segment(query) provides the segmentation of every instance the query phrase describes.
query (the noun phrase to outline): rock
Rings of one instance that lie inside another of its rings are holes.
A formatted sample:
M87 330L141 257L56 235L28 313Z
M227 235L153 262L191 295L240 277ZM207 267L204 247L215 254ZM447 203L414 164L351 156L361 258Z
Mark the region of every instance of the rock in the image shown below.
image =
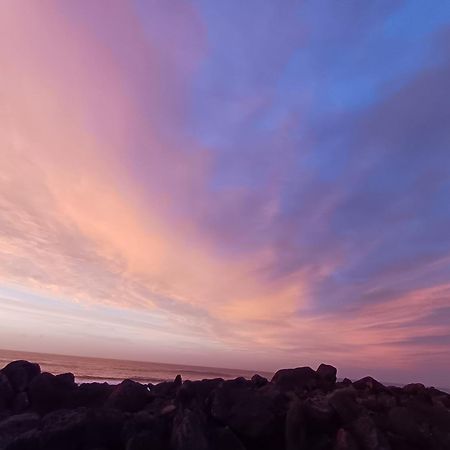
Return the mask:
M0 447L1 449L5 448L12 442L17 438L26 432L37 428L39 424L39 416L35 414L31 413L25 413L27 414L14 415L1 421L0 424Z
M15 392L20 392L26 390L28 386L33 379L40 374L41 370L39 365L37 364L22 360L18 360L10 363L1 370L2 373L7 376L12 387Z
M391 450L391 447L385 437L376 426L373 420L368 415L361 415L350 424L350 430L358 443L362 450Z
M172 430L172 422L163 416L157 416L147 410L143 410L134 414L128 419L124 425L122 435L123 441L127 443L127 449L138 449L145 445L147 445L149 449L156 450L162 449L166 450L169 444L170 434Z
M332 388L336 382L337 376L337 369L334 367L330 365L325 364L321 364L316 371L320 379L324 384L327 388Z
M405 394L410 394L415 395L419 393L422 393L426 392L426 389L424 385L420 383L412 383L405 385L403 388L403 392L407 393Z
M362 378L352 383L353 387L357 389L358 390L364 390L376 393L382 392L387 390L387 388L379 382L371 377L369 376Z
M265 378L257 374L256 374L252 376L251 381L255 387L260 387L264 386L268 384L268 380Z
M277 387L271 384L257 389L253 387L249 388L246 384L233 380L224 382L213 392L211 406L211 416L224 425L229 426L246 445L246 441L266 443L272 439L277 440L281 434L282 441L284 432L282 421L278 420L285 412L285 399L280 393Z
M305 414L307 419L308 427L321 432L325 429L334 428L334 422L336 421L337 415L334 409L327 398L323 396L309 397L303 402Z
M14 397L14 392L10 382L8 378L5 374L0 372L0 411L4 410L10 407L12 401Z
M150 431L142 431L135 435L130 438L127 442L126 446L126 450L165 450L166 448L161 440L159 440L157 435Z
M337 390L330 394L328 398L329 403L338 415L343 425L348 424L356 419L361 413L361 407L357 404L356 399L356 390L352 387Z
M359 448L355 440L347 430L341 428L341 429L338 430L333 450L358 450Z
M205 427L205 420L198 412L185 409L182 413L181 411L176 416L174 420L171 441L172 450L209 450L209 447Z
M66 407L73 392L77 387L73 380L73 375L60 375L56 376L49 373L44 372L35 377L31 382L28 389L29 398L32 409L41 413L46 413L56 409Z
M222 427L220 428L215 428L211 431L210 436L210 450L246 450L243 444L239 439L232 431L229 427Z
M131 412L135 412L143 408L150 400L149 392L147 386L130 380L125 380L116 386L106 401L105 406L118 409L122 411Z
M47 450L76 449L83 447L85 432L87 421L87 408L77 408L79 409L69 410L65 409L54 411L44 416L42 420L41 433L40 442L41 440L41 447Z
M309 367L299 367L301 368L289 369L282 369L276 372L271 381L283 390L288 391L295 391L310 390L317 387L318 377L317 373Z
M4 450L36 450L40 448L40 433L38 429L33 429L23 433L11 440Z
M198 407L202 408L206 407L206 404L210 396L212 391L222 384L224 380L220 378L213 379L198 381L185 381L177 392L176 397L177 402L183 406L189 406L195 403Z
M27 392L19 392L15 397L12 404L12 409L14 413L15 414L19 414L23 413L29 408L30 404L29 398Z
M298 450L307 449L306 444L306 424L304 410L299 400L294 400L290 405L287 413L285 427L285 442L286 450Z
M103 406L107 399L112 393L115 387L106 383L101 383L95 382L93 383L84 383L79 385L77 389L72 392L70 400L72 407L80 407L84 406L89 407L98 407Z
M423 443L423 437L420 432L418 424L412 412L404 407L396 407L389 411L388 416L388 425L391 431L401 436L408 442L413 445L416 443Z

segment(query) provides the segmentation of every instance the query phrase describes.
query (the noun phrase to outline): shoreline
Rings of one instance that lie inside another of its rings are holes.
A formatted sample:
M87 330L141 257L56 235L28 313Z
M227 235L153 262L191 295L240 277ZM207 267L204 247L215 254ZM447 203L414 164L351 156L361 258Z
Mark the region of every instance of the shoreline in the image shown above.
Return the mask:
M0 372L0 450L218 450L444 450L450 448L450 394L418 383L402 386L386 386L369 376L355 381L347 379L338 382L336 368L322 363L317 370L306 367L278 370L270 380L256 374L249 379L241 377L229 380L218 378L190 381L177 376L173 380L156 383L141 383L126 379L117 384L93 382L77 384L72 373L55 375L42 371L38 364L22 360L10 362Z

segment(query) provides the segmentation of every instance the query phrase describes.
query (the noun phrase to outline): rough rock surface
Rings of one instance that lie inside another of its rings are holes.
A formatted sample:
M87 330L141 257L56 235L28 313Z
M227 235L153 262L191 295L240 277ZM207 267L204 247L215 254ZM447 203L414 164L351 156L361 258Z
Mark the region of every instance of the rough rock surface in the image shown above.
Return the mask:
M72 374L54 375L40 372L40 366L24 361L14 361L0 371L0 450L328 450L450 450L450 395L435 388L428 388L421 384L409 384L402 388L384 386L369 376L354 382L347 380L336 382L336 368L322 363L316 371L308 367L279 370L270 381L256 374L252 379L184 381L178 376L175 380L154 385L144 385L127 379L115 387L104 383L76 384Z

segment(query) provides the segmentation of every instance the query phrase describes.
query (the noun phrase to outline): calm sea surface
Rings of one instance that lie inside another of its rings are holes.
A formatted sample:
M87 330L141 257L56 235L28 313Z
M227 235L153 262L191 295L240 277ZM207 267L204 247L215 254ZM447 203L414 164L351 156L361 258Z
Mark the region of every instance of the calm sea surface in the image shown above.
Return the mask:
M240 376L250 378L255 372L243 370L183 365L149 362L142 362L97 358L59 355L23 352L6 350L0 350L0 369L12 360L22 359L39 363L43 371L55 374L70 372L74 374L78 383L98 381L106 381L113 384L118 383L125 379L131 379L143 383L156 383L168 380L173 380L178 373L183 379L196 380L207 378L218 378L231 379ZM272 374L258 372L262 375L270 378Z

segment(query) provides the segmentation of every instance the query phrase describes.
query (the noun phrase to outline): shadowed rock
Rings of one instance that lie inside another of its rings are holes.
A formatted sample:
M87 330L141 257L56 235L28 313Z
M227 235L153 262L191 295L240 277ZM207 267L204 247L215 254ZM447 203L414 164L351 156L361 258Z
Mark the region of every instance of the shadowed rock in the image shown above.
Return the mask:
M37 364L22 360L18 360L10 363L2 369L2 373L7 376L12 387L15 392L20 392L25 390L29 385L34 378L39 375L41 371L39 365Z
M318 377L317 373L309 367L300 367L293 369L282 369L276 372L271 381L283 390L288 390L292 391L299 390L310 390L317 387Z
M257 374L249 380L242 377L226 381L219 379L196 381L183 381L179 375L172 381L150 386L127 380L113 387L105 383L85 383L78 386L72 374L54 375L40 372L39 366L23 361L7 365L8 371L0 371L0 450L445 450L450 449L450 395L435 388L429 388L417 383L399 387L386 387L369 376L352 383L336 382L336 368L323 364L315 371L307 367L279 370L270 382Z

